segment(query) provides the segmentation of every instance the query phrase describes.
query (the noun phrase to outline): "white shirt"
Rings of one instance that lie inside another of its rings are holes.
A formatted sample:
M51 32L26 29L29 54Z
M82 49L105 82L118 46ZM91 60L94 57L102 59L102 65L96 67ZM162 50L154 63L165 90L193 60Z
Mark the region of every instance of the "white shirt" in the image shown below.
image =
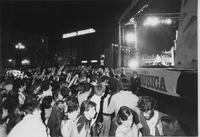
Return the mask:
M7 137L47 137L46 128L42 121L40 116L36 115L33 115L29 114L27 115L16 125L14 127L10 132Z
M83 101L87 100L88 97L90 93L90 91L86 91L88 92L85 92L79 95L78 95L77 99L78 97L79 107L81 105Z
M115 112L115 116L116 116L120 108L120 107L125 106L129 107L130 108L139 114L139 109L137 107L137 103L139 99L138 96L134 95L131 91L121 91L117 93L112 96L111 99L108 109L108 113L111 114L114 112Z
M127 127L122 124L123 125L119 125L116 130L115 137L141 137L142 136L140 132L139 131L139 130L135 124L131 127Z

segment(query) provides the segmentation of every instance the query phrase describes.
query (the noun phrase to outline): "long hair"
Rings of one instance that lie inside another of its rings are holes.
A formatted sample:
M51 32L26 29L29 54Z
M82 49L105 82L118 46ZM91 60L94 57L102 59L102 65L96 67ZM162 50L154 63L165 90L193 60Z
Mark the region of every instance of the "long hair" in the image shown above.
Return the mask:
M139 122L138 116L137 113L128 107L127 106L124 106L120 107L120 108L118 112L117 117L116 119L118 124L121 125L122 123L121 119L122 120L125 121L129 118L128 117L132 115L133 117L133 123L138 124Z
M50 133L51 137L57 137L62 135L61 132L61 123L64 118L64 106L63 104L64 102L60 100L56 102L53 107L50 117L48 121L47 126L50 130Z

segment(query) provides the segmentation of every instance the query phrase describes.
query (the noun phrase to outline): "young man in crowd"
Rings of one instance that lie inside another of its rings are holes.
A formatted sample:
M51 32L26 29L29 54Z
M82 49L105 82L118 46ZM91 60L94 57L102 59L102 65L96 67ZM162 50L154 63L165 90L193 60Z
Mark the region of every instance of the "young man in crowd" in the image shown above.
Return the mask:
M125 77L120 79L120 84L121 89L120 92L117 93L112 96L110 102L108 109L108 113L111 114L115 113L115 118L117 114L120 108L120 107L124 106L128 107L139 114L139 111L137 107L137 103L139 99L135 94L134 95L132 90L131 92L131 81L127 78ZM117 126L116 120L114 117L112 120L110 131L110 136L114 136L115 135L115 131L118 125ZM137 122L136 124L138 124Z
M73 137L73 131L75 127L76 123L76 118L78 117L79 111L79 105L77 97L73 96L75 95L72 95L68 96L65 100L66 106L67 104L67 113L65 113L65 115L67 118L67 119L62 121L61 125L61 129L62 137Z
M142 130L142 135L145 136L162 136L163 134L163 130L161 120L161 116L164 114L162 114L156 110L155 110L157 103L155 99L149 96L142 96L139 100L137 106L140 110L141 111L139 117L141 124L143 125Z
M76 125L74 129L72 134L74 134L71 136L76 137L91 137L91 127L90 123L93 118L95 117L96 113L96 104L94 102L87 100L85 102L84 100L82 104L81 105L80 110L80 114L77 119Z
M22 107L22 108L26 114L22 120L16 125L14 127L10 132L8 135L8 137L47 137L48 135L46 128L41 119L41 113L40 106L39 102L36 97L32 96L28 96L30 97L26 98L25 102Z

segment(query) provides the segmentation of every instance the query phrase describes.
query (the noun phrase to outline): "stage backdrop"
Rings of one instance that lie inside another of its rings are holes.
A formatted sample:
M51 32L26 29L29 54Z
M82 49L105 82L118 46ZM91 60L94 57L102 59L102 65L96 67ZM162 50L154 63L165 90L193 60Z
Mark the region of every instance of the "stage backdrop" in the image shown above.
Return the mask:
M175 67L181 69L197 69L197 0L182 0L181 11L181 18L179 23L178 34L177 45L175 59Z

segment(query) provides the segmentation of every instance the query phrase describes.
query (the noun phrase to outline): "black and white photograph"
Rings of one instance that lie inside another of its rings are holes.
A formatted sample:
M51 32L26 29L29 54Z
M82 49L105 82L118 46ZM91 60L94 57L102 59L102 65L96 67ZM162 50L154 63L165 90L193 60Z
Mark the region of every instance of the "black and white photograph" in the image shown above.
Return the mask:
M199 136L198 74L198 30L198 0L0 0L0 137L137 137L160 136Z

